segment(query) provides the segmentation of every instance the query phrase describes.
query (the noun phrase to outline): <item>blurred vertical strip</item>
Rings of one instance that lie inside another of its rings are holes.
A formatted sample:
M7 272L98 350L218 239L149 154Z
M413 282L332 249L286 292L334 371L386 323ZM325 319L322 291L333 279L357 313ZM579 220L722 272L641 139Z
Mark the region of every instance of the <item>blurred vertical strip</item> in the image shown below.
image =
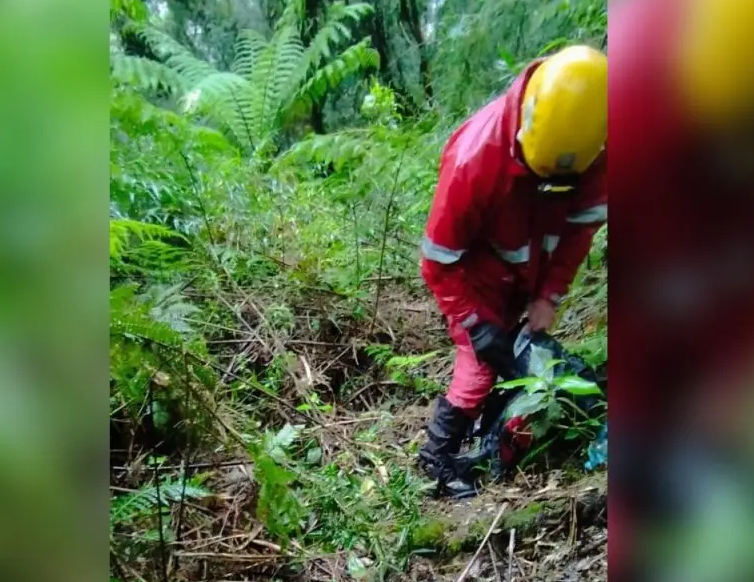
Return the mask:
M107 443L106 406L107 327L108 99L108 9L106 4L85 0L41 1L7 0L0 5L0 282L0 500L0 580L90 580L105 575L107 493L104 486Z
M610 575L613 580L680 580L691 582L753 579L754 555L753 437L751 384L754 380L754 87L754 74L747 47L754 35L754 4L749 0L623 0L610 3L608 21L609 53L609 178L611 202L610 233L610 410L611 438L609 546Z

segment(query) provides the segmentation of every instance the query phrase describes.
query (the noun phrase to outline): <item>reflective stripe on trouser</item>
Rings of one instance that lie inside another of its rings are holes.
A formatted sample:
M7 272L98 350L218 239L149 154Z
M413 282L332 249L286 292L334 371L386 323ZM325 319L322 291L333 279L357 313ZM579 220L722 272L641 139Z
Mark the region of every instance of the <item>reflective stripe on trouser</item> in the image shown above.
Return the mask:
M544 251L548 253L552 253L557 247L560 239L560 237L556 235L545 235L543 238L542 247Z

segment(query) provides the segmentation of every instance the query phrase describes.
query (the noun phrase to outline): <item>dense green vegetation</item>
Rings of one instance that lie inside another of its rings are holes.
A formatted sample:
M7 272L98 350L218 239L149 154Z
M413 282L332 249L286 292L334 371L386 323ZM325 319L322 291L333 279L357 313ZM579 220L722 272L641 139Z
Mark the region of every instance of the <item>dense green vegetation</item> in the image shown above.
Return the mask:
M606 46L606 5L592 0L373 0L361 3L324 0L111 0L111 206L110 225L111 577L118 580L219 579L230 573L269 572L268 578L335 579L398 576L419 550L449 551L441 530L422 508L428 485L412 464L424 405L445 386L451 350L418 277L418 244L431 201L440 149L450 132L468 114L505 89L524 62L574 41ZM606 238L603 230L579 275L559 325L565 340L598 363L606 358Z

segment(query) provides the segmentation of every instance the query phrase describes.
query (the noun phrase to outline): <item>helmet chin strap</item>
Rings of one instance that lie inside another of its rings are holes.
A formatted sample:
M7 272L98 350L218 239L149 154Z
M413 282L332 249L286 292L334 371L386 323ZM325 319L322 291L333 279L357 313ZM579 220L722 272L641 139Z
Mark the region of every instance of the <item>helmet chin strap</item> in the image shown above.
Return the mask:
M546 194L550 195L555 194L566 194L572 192L576 189L578 181L578 176L574 175L568 175L566 176L555 176L544 179L538 184L538 192L542 194Z

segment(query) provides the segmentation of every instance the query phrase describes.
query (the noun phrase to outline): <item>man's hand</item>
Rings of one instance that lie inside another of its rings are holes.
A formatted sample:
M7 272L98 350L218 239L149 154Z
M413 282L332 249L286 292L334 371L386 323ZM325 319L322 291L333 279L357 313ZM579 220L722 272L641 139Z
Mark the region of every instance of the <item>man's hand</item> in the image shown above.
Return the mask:
M557 313L556 306L548 300L542 299L537 299L529 304L527 311L530 330L533 332L542 331L547 331L552 327Z

